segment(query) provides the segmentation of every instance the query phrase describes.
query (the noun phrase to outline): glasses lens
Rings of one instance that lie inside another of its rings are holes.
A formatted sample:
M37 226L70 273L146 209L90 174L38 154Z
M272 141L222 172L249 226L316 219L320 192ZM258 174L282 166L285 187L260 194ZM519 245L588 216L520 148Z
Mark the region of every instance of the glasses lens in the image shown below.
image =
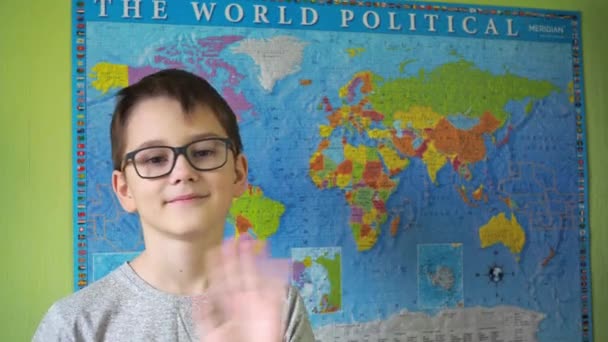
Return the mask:
M210 170L218 168L225 164L227 155L227 145L225 141L217 139L210 139L196 142L189 146L187 152L188 158L195 168L202 170Z
M157 177L169 173L173 163L174 153L170 148L160 147L147 148L136 153L133 159L136 170L140 175L142 177Z

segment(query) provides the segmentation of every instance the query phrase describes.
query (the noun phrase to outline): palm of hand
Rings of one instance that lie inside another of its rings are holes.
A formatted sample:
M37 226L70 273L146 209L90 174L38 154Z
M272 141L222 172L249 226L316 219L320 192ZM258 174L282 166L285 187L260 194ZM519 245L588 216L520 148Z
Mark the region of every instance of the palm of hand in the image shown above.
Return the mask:
M199 324L202 331L202 341L209 342L277 342L281 340L283 328L282 319L283 307L286 295L287 281L287 262L279 260L271 260L263 256L257 255L254 250L254 241L237 242L230 241L219 251L212 251L209 258L210 284L209 293L204 302L196 306L195 318Z

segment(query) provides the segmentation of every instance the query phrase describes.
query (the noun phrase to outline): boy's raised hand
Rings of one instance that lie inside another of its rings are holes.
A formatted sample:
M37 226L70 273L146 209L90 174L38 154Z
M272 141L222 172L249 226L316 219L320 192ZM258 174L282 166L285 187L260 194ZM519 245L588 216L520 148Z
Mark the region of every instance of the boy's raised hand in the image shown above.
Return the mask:
M207 342L277 342L283 340L283 313L288 285L289 265L286 260L268 259L265 242L241 239L239 240L232 239L227 241L219 248L208 252L209 290L207 295L195 301L193 308L193 313L201 334L201 340Z

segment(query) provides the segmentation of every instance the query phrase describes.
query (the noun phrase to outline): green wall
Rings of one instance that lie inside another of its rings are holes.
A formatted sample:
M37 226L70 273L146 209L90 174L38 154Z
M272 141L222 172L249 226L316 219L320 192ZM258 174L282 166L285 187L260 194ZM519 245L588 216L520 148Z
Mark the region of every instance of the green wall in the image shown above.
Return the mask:
M0 243L2 279L0 291L0 341L28 341L43 314L53 301L71 292L72 265L71 248L71 165L70 100L71 96L70 75L70 1L24 1L2 0L0 5L0 139L2 150L0 160L0 229L2 236ZM608 250L601 247L608 244L608 235L605 222L608 222L608 209L601 209L608 200L608 181L603 178L608 162L608 137L604 130L608 129L608 104L604 96L608 88L608 39L604 31L608 10L608 2L596 0L501 0L497 1L470 0L453 2L577 10L583 12L583 34L588 137L590 156L590 181L593 285L595 341L608 341L608 325L602 323L608 319L608 292L599 288L605 287L608 279Z

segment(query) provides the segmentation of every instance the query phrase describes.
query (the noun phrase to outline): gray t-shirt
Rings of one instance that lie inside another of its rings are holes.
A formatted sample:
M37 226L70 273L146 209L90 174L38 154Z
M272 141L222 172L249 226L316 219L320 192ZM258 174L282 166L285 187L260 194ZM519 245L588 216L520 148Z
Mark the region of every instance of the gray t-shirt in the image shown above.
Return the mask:
M200 341L192 315L192 297L168 294L154 288L138 276L127 262L102 279L53 304L44 317L34 334L33 341ZM290 288L286 301L284 317L286 317L284 341L313 342L314 338L311 326L302 300L296 289Z

